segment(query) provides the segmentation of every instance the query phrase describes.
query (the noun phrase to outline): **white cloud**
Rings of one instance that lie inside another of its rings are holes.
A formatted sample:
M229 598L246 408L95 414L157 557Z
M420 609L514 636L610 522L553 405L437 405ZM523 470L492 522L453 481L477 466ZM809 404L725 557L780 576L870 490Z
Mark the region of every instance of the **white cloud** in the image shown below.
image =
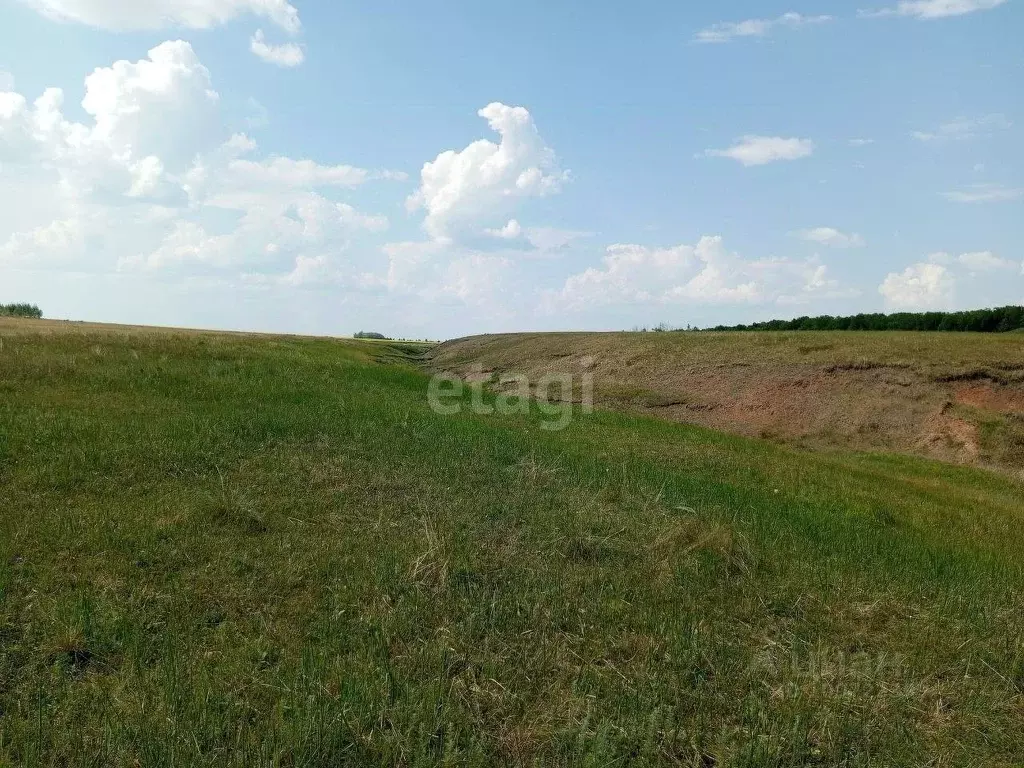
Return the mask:
M179 41L160 44L139 62L120 61L87 76L82 104L89 121L73 122L63 114L63 91L51 88L31 105L20 94L0 93L0 264L31 269L72 268L77 271L174 270L191 275L212 271L292 284L358 278L358 267L348 264L353 240L387 230L387 218L363 213L331 197L374 179L402 178L401 174L280 156L259 157L257 142L244 134L225 135L218 96L208 73L188 43Z
M963 253L958 258L959 263L975 271L987 271L1008 270L1016 268L1016 264L1008 260L1000 258L990 251Z
M164 176L165 168L160 158L150 154L137 163L133 163L129 168L132 178L131 186L125 194L129 197L149 197L157 192Z
M778 27L797 28L824 23L833 20L832 16L825 15L813 16L805 16L795 12L788 12L774 19L751 19L738 22L720 22L700 31L695 35L694 40L700 43L725 43L737 38L750 37L765 37Z
M517 219L511 219L502 228L488 228L483 231L486 235L506 242L509 247L530 256L545 256L554 255L568 248L575 242L584 238L590 237L593 233L552 227L523 227Z
M441 240L451 240L470 232L478 232L489 224L493 227L507 218L508 213L522 200L557 193L570 176L559 168L554 152L540 138L530 113L525 108L493 103L478 112L501 137L500 145L484 139L474 142L461 151L446 151L422 167L420 188L408 201L409 211L426 210L424 226L430 237Z
M732 147L723 150L711 149L705 151L705 156L730 158L739 162L745 166L758 166L778 161L802 159L811 155L815 147L811 140L795 138L768 137L748 135L743 137Z
M912 17L926 20L958 16L980 11L993 9L1004 4L1008 0L901 0L896 6L876 11L860 11L859 15L867 17L886 16L895 16Z
M592 236L591 232L561 229L552 227L531 227L526 232L526 237L529 243L539 251L548 253L562 250L568 248L575 242Z
M991 114L972 118L966 117L959 117L941 125L931 131L914 131L911 135L917 140L928 143L936 143L965 140L991 134L996 131L1009 129L1013 124L1002 114Z
M0 264L24 262L26 254L34 259L44 258L49 260L70 262L80 257L85 245L85 238L81 221L76 218L61 220L55 220L46 225L11 234L6 242L0 242Z
M802 263L789 263L791 272L802 281L802 286L798 283L786 292L776 296L775 303L782 305L795 305L808 303L815 299L837 298L857 296L860 292L855 289L842 290L838 281L829 277L827 267L821 264L815 265L814 260Z
M366 276L366 281L399 295L415 297L434 305L454 302L471 306L486 306L491 312L506 313L506 307L517 303L514 298L518 276L514 270L514 260L500 254L481 254L437 241L436 240L388 243L381 249L388 260L388 271L381 277L371 274Z
M384 244L382 251L388 261L388 270L380 282L386 289L402 293L413 293L420 290L437 269L437 263L444 254L444 246L434 241L407 241ZM376 279L371 275L367 279L372 281Z
M803 240L835 248L856 248L865 246L865 241L861 235L854 233L845 233L830 227L820 227L811 229L802 230L793 234Z
M258 29L250 41L250 51L263 61L287 68L299 66L305 61L305 55L303 48L298 44L290 43L275 45L266 42L265 34L262 29Z
M688 304L794 302L811 295L824 296L839 289L837 282L828 278L827 268L815 259L799 260L773 258L757 260L745 260L725 249L721 237L704 236L695 246L681 245L669 248L651 248L640 245L613 245L609 247L600 267L593 267L569 277L561 290L550 298L555 304L577 309L601 304Z
M859 147L868 146L875 143L875 139L865 138L854 138L848 140L849 146Z
M999 184L991 184L983 183L970 185L963 189L943 193L944 198L954 202L969 203L1004 202L1019 199L1024 196L1024 188L1014 188Z
M901 273L890 273L879 287L879 291L885 298L888 305L896 309L923 310L948 308L952 304L955 286L953 276L944 265L933 263L919 263L908 267Z
M218 26L238 17L249 14L266 18L290 33L297 33L301 27L298 10L286 0L20 0L25 4L49 18L64 22L75 22L95 27L113 30L148 30L179 27L201 29Z
M486 234L500 239L513 240L520 238L523 232L521 225L516 219L510 219L505 226L499 229L489 228L485 230Z
M442 297L452 297L467 305L492 306L501 299L500 295L507 280L513 263L509 258L479 254L471 254L452 261L442 274L441 279L436 288L436 292Z
M486 307L490 317L521 323L524 309L532 309L544 291L537 286L535 274L522 268L524 260L552 257L582 238L590 237L592 233L545 227L524 227L514 218L501 227L484 229L484 234L498 241L492 244L470 237L467 243L438 239L386 243L381 250L388 262L385 274L370 273L364 274L365 285L421 300L425 308L457 302L467 306Z
M85 123L70 122L63 114L64 92L50 88L31 105L19 94L0 94L0 160L4 182L0 187L0 231L23 231L68 217L70 211L84 216L86 204L125 205L131 198L166 204L176 197L184 199L183 190L172 179L173 172L181 172L208 143L210 132L217 129L218 94L212 89L209 74L186 42L166 42L152 49L147 58L137 62L120 61L108 68L98 68L86 78L82 107L89 120Z
M245 188L252 184L267 185L289 188L312 186L356 187L364 183L374 175L370 171L348 165L326 166L307 159L299 160L287 157L276 156L265 160L255 161L239 158L230 161L226 169L231 185Z
M344 250L349 238L360 231L379 232L388 229L386 217L363 215L347 204L334 203L314 193L307 192L294 197L276 200L269 195L260 200L254 200L250 208L237 209L241 216L234 228L221 232L211 231L194 220L180 219L154 250L130 255L120 260L120 267L158 270L171 268L202 269L232 269L237 272L285 276L294 285L300 275L320 274L311 270L313 264L327 265L333 251Z

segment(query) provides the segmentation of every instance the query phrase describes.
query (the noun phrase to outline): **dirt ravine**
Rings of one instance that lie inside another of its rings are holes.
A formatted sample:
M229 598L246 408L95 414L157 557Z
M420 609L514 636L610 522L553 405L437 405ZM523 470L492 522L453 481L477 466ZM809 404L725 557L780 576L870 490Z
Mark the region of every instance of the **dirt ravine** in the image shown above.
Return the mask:
M775 333L744 334L652 333L648 334L522 334L471 337L441 344L428 355L429 368L491 379L499 389L501 376L520 373L537 382L545 373L593 374L596 405L762 438L774 439L815 448L833 447L911 453L960 464L987 465L1024 473L1024 334L1013 338L967 334Z

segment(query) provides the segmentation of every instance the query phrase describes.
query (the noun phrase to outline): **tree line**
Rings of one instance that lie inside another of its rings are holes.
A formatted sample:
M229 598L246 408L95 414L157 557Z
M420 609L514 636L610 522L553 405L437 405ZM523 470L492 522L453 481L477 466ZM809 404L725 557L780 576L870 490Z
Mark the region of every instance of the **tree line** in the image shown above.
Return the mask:
M1024 329L1024 306L1006 306L1000 308L953 312L893 313L858 314L851 316L833 316L801 317L791 320L775 320L747 325L719 326L707 330L720 331L795 331L804 330L931 331L1001 333Z
M13 303L11 304L0 304L0 317L19 317L41 319L43 314L39 307L33 304L19 303Z

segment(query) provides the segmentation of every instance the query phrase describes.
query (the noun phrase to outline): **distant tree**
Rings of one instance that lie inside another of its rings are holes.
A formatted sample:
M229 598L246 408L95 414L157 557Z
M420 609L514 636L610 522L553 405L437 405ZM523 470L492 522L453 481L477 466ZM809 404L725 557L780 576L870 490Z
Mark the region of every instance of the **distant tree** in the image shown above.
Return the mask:
M25 303L14 303L10 304L0 304L0 316L40 319L43 317L43 313L38 306Z
M354 336L354 338L359 339L384 340L393 340L388 337L380 333L374 332L359 331Z
M999 333L1024 330L1024 306L1007 306L999 308L948 313L940 312L880 314L862 314L846 317L821 316L817 317L804 316L791 320L774 320L747 325L725 326L720 325L709 330L718 331L781 331L824 330L925 331Z

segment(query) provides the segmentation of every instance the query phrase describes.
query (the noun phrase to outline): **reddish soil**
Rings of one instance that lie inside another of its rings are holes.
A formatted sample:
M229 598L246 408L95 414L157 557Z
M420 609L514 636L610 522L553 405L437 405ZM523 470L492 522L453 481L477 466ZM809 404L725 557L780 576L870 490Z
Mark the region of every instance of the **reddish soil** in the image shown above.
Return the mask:
M956 402L976 408L1006 414L1024 414L1024 391L1019 387L1011 387L996 385L975 383L970 385L961 387L956 391Z

